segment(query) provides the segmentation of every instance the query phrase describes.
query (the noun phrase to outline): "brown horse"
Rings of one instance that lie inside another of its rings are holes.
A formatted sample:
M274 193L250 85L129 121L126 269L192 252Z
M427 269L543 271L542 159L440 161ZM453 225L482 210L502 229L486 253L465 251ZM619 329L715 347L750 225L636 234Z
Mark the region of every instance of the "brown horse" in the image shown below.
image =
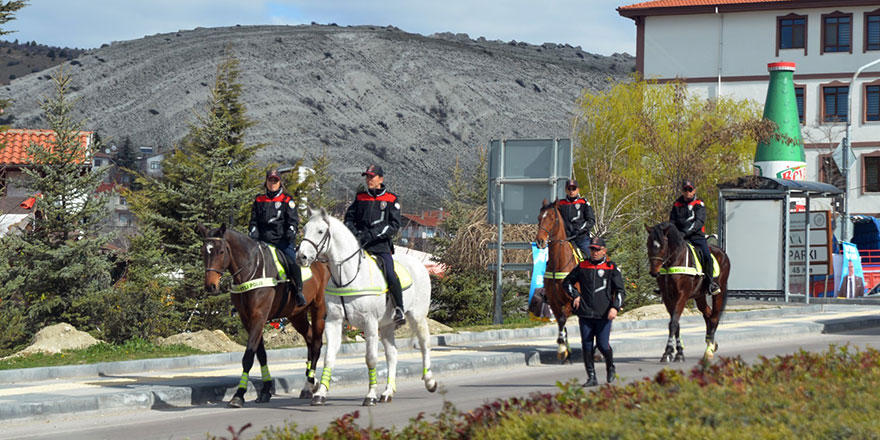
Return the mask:
M556 319L559 330L557 341L558 346L557 357L563 363L569 363L571 354L567 336L566 322L572 311L571 300L562 287L562 282L565 277L577 264L571 245L567 239L563 221L555 201L549 204L545 198L538 217L538 230L535 242L540 249L548 247L548 259L544 279L545 295Z
M669 334L665 351L660 362L668 362L673 360L673 336L675 340L675 361L685 361L681 342L679 320L688 300L693 297L706 322L706 349L704 355L704 359L712 359L719 345L715 341L715 332L727 301L727 284L731 263L726 253L716 246L710 246L711 252L719 262L720 270L718 281L722 292L711 297L711 309L707 301L708 289L707 282L701 271L696 271L691 254L683 236L672 223L666 222L651 227L645 226L648 233L647 248L650 265L650 275L656 278L663 302L670 315Z
M324 289L329 278L329 272L323 263L311 264L312 277L303 283L303 291L307 304L303 307L296 307L289 291L287 281L273 286L257 287L241 292L231 292L231 300L248 334L248 342L242 361L243 371L240 383L228 406L238 408L244 405L243 397L247 389L248 375L256 355L260 363L263 382L256 403L266 403L271 399L272 380L268 371L266 351L262 335L267 321L275 318L286 317L304 338L307 345L307 378L299 398L311 399L315 383L315 372L323 341L325 307ZM210 231L200 224L198 230L204 240L202 253L206 269L205 278L205 288L209 293L218 290L221 276L228 270L232 275L234 285L238 286L250 282L258 282L262 279L272 281L278 273L269 250L266 246L237 231L225 228L225 224L218 228ZM254 286L243 286L242 290ZM307 314L312 318L310 325Z

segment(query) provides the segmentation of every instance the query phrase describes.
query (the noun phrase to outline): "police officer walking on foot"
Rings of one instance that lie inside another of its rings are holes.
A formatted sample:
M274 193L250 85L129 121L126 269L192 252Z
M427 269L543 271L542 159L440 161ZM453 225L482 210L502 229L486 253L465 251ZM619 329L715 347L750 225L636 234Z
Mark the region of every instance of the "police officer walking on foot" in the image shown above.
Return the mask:
M345 214L344 223L354 234L358 239L362 248L383 262L383 271L395 306L392 318L397 325L402 325L406 323L400 282L394 270L392 255L394 251L392 239L400 227L400 203L398 197L386 189L384 182L384 174L382 168L377 165L370 165L362 174L366 179L366 190L357 194L354 202L350 205Z
M253 203L249 231L249 236L254 239L271 244L281 251L287 258L290 264L284 264L285 270L292 282L291 288L294 294L295 302L298 307L306 306L306 302L302 292L302 277L300 268L296 263L296 252L295 243L299 222L299 218L295 203L292 197L284 191L278 170L273 168L266 172L265 193L257 195Z
M681 187L681 196L677 198L670 213L670 220L689 242L700 249L703 271L709 287L708 291L712 295L720 294L720 288L713 276L714 267L710 250L703 231L706 218L705 203L696 197L695 186L691 180L683 180Z
M607 383L614 383L616 373L610 341L612 322L621 310L625 297L622 274L614 263L606 259L606 245L603 238L596 236L591 239L589 247L590 251L588 258L577 266L567 275L562 284L564 290L572 299L573 312L578 315L587 380L582 386L591 387L598 385L593 358L593 342L595 338L599 350L605 358ZM579 284L580 291L574 285Z
M589 203L579 194L578 182L574 179L570 179L566 181L566 198L559 200L557 204L565 226L566 235L581 252L585 260L589 254L590 232L595 223L595 217L593 209Z

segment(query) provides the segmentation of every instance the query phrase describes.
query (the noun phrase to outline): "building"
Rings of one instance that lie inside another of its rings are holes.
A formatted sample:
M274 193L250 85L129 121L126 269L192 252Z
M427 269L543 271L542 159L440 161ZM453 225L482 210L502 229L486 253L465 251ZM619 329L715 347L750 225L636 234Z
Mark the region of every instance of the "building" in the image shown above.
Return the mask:
M408 241L411 245L416 243L421 240L428 240L442 235L442 231L440 227L440 223L449 216L449 213L442 210L427 210L417 214L402 214L402 226L399 232L399 237Z
M619 14L634 20L636 27L636 70L646 78L665 82L679 78L687 82L689 90L708 97L725 96L740 99L751 99L763 104L769 83L768 63L782 61L797 63L794 77L807 161L807 179L841 185L840 171L830 154L844 137L852 77L858 68L880 58L880 2L864 0L656 0L618 7ZM856 86L852 88L852 143L855 160L849 174L850 213L880 216L880 64L860 73Z
M142 160L143 160L142 170L145 174L152 177L158 177L162 175L162 162L164 159L164 153L156 153L145 156Z

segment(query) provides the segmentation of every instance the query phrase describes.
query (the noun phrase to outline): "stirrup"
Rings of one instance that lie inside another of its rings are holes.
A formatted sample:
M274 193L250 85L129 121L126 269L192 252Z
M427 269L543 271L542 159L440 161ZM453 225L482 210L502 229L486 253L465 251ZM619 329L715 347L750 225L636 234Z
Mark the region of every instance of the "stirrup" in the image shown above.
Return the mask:
M395 307L392 315L392 319L397 326L403 326L406 322L405 313L401 307Z
M708 289L711 296L714 296L720 293L721 293L720 285L713 280L714 281L710 281L709 287Z

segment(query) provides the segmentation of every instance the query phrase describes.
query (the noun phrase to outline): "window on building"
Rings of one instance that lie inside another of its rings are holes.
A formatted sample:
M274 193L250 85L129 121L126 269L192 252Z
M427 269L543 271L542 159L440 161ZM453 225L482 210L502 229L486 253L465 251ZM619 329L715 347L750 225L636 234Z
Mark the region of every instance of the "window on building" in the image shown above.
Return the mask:
M876 152L871 155L866 155L862 156L863 162L863 184L864 192L880 192L880 152Z
M790 15L778 18L778 49L793 49L806 47L806 17Z
M865 19L865 50L880 50L880 9L871 13L866 14Z
M852 37L852 14L833 13L835 14L823 15L822 40L822 52L851 52L852 47L851 43Z
M819 155L819 178L820 182L828 183L838 188L843 189L844 185L844 179L837 165L830 154Z
M126 205L126 201L125 197L120 196L119 199L119 204L122 205Z
M152 161L154 162L150 162L150 169L153 170L158 170L160 167L160 163L157 161Z
M801 86L795 85L795 93L797 108L798 109L799 121L801 124L805 124L805 86Z
M846 121L848 105L847 99L848 93L848 86L823 86L823 109L822 122L841 122Z
M865 87L865 121L880 121L880 85L869 85Z
M100 159L96 159L94 160L94 164L97 168L98 167L102 166L102 160Z

